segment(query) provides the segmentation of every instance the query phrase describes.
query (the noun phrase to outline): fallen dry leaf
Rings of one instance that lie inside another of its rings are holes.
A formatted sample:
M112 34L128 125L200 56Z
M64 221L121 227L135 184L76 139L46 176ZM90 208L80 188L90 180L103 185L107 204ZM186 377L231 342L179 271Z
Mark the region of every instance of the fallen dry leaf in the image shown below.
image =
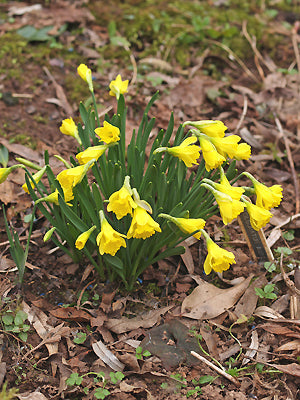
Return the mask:
M96 355L106 364L111 368L116 371L123 371L125 365L120 361L118 359L104 344L104 343L99 340L98 342L92 344L92 347Z
M300 377L300 365L295 363L291 363L291 364L284 365L272 364L268 364L268 365L276 368L280 371L287 374L298 377Z
M17 394L16 397L21 400L47 400L47 398L40 392L34 391L36 392L28 393L28 392L21 394Z
M250 276L238 285L227 289L221 289L204 281L198 281L198 285L189 296L186 297L183 302L181 308L182 316L194 319L202 319L215 318L233 306L245 291L249 284L253 276Z
M92 318L90 314L83 310L75 308L76 307L70 307L62 308L64 307L60 307L50 311L51 314L57 318L75 321L78 322L89 322L91 318Z
M172 306L168 306L160 309L150 311L140 316L131 319L124 317L117 319L110 319L105 322L105 326L112 331L119 334L136 329L141 327L145 328L149 328L155 325L159 320L161 315L165 314L166 312L172 308Z

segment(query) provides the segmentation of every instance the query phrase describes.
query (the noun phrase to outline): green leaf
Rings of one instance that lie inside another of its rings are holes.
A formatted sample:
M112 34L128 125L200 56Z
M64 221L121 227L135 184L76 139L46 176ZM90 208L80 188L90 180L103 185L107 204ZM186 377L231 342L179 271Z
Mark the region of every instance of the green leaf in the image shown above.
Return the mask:
M54 26L49 26L39 29L39 30L34 27L30 25L27 25L17 30L17 34L18 34L29 41L47 41L51 39L52 37L47 34L53 27Z
M102 388L97 388L94 393L95 398L98 399L105 399L109 394L110 396L110 392L106 389Z
M80 344L81 344L85 342L87 336L86 333L82 332L78 332L76 336L73 341L75 342L73 343Z
M27 317L27 313L22 310L18 310L14 318L14 324L17 325L23 325L26 320L28 316Z
M5 168L6 168L8 163L9 157L9 153L7 148L2 144L0 146L0 164Z
M20 339L24 342L26 342L28 337L28 334L24 332L20 332L18 335Z
M5 313L7 314L2 315L2 323L3 321L4 325L7 325L8 326L13 324L14 320L14 316L11 314Z

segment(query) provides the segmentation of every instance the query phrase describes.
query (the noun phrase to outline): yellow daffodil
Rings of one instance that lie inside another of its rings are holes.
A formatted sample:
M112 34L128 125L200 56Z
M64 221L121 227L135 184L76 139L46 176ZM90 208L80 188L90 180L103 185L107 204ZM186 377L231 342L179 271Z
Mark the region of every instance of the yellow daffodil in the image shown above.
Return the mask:
M109 94L112 96L115 96L118 100L120 96L120 95L125 93L127 92L128 84L129 81L128 80L122 81L121 76L119 73L115 80L113 80L111 81L109 86L110 90Z
M78 250L82 250L84 247L87 241L92 233L96 228L96 226L94 225L88 230L80 234L76 240L75 245Z
M107 207L107 211L111 212L112 210L116 215L117 219L121 219L128 214L132 215L132 208L136 208L136 204L132 198L132 192L129 181L130 177L126 175L123 186L118 191L113 193L109 198L109 203Z
M32 176L34 180L36 183L40 182L40 181L46 170L46 166L45 166L42 168ZM27 193L29 194L28 186L25 182L22 186L23 190ZM35 186L35 185L30 179L30 184L33 189Z
M97 128L95 129L95 133L100 137L101 141L102 141L108 144L116 142L120 140L120 132L119 128L111 124L104 120L103 127Z
M59 205L59 203L58 199L59 193L57 189L56 190L47 196L44 197L37 200L36 201L35 203L37 204L43 201L56 204L57 205Z
M206 259L204 263L204 271L207 276L213 270L216 272L221 273L221 272L229 269L230 265L235 263L235 258L234 254L220 247L210 239L207 234L206 240L207 244L207 249L208 253Z
M112 228L108 221L105 219L103 211L101 209L100 214L101 226L101 230L96 239L97 245L98 245L100 254L102 255L105 253L114 256L121 246L126 248L126 240L125 242L126 235L121 234Z
M24 165L20 164L17 164L10 167L0 168L0 184L4 182L7 178L9 174L13 171L18 168L22 168L25 169Z
M177 157L184 162L187 167L191 167L193 164L198 165L197 159L199 158L200 154L200 147L196 145L192 145L198 140L195 136L193 136L186 138L179 146L175 146L170 148L167 148L168 153L169 153L174 156Z
M65 134L66 135L74 137L78 142L80 144L82 144L79 136L78 129L73 119L71 117L67 119L63 119L62 124L59 129L60 129L61 133Z
M89 68L84 64L80 64L77 69L77 71L80 77L88 84L89 88L89 89L92 93L94 90L93 88L92 75L91 69Z
M223 164L226 160L225 157L218 153L218 152L213 144L207 139L201 136L199 139L200 143L200 146L202 150L204 161L205 159L205 166L207 171L211 171L210 170L218 167Z
M235 135L231 135L229 136L221 138L219 137L214 137L210 138L210 140L214 145L218 152L220 154L224 157L226 157L233 158L238 148L238 143L241 139L239 136Z
M250 222L253 228L254 229L258 231L260 229L266 225L270 220L272 216L271 212L270 211L249 202L242 198L246 206L247 211L250 217Z
M236 200L240 200L241 197L245 190L243 189L244 188L231 186L226 176L222 167L219 167L220 173L220 183L215 182L209 179L204 178L203 181L209 184L213 187L219 191L228 195L233 199Z
M247 176L253 183L256 196L257 196L256 205L269 211L271 208L279 206L283 196L282 193L282 187L279 185L275 185L268 187L258 181L248 172L244 172L243 175Z
M222 121L216 120L203 120L199 121L186 121L183 125L183 126L190 125L195 127L201 132L211 137L224 137L225 133L225 131L227 128Z
M52 228L48 230L45 234L43 238L43 241L46 242L51 238L53 234L56 229L56 227L52 227Z
M57 175L57 179L59 182L62 188L64 193L65 201L67 202L73 199L74 197L73 193L73 189L77 184L81 182L84 177L89 169L91 168L94 163L95 160L91 160L86 163L86 164L71 168L64 170Z
M211 186L205 183L203 183L200 185L205 187L212 192L217 202L223 222L226 225L231 222L234 219L241 213L244 211L245 204L240 201L231 198L230 196L215 189Z
M158 223L153 220L153 219L147 212L143 207L137 206L133 212L133 218L129 229L127 233L127 238L140 238L145 239L151 236L156 232L161 232L161 229Z
M251 154L251 146L245 143L240 143L242 144L238 144L238 146L233 157L234 158L237 160L247 160L250 158Z
M196 231L204 228L206 222L204 219L200 218L179 218L175 217L165 214L161 213L163 214L159 214L159 217L165 218L171 221L177 225L185 234L190 234ZM196 239L200 239L201 233L202 232L197 232L193 235Z
M108 145L96 145L98 146L93 146L89 147L83 151L77 154L76 157L78 160L79 164L83 165L93 159L98 160L99 157L105 152L108 147Z

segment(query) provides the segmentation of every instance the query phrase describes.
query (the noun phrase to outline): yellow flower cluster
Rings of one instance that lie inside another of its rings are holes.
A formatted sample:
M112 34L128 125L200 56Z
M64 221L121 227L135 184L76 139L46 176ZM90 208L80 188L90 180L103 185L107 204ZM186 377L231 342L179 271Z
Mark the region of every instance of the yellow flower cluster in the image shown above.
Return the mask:
M219 208L222 219L225 225L231 222L246 209L249 214L252 227L258 230L267 224L272 216L270 209L279 205L282 198L282 189L280 185L268 187L259 182L250 174L246 172L242 173L252 181L256 198L256 204L252 204L249 198L244 195L246 188L233 186L229 183L222 166L228 159L245 160L250 159L251 147L245 143L239 143L241 139L238 135L225 135L226 127L222 121L203 120L201 121L187 121L182 125L193 127L188 131L191 135L185 138L180 145L169 147L158 147L153 154L165 152L182 161L187 168L197 165L201 152L208 172L218 167L221 181L215 182L209 179L202 179L201 185L212 193ZM130 226L126 234L120 233L113 228L103 210L99 211L101 229L95 236L100 255L107 254L114 256L122 247L126 248L130 238L146 240L157 232L162 232L161 227L151 216L152 212L151 206L145 201L140 199L138 191L130 186L130 177L126 176L122 187L110 195L107 206L107 212L115 215L118 221L130 214L131 221ZM99 144L88 147L81 151L76 155L79 165L72 167L63 160L67 168L58 174L56 178L62 189L65 202L69 204L74 198L73 189L79 184L96 162L110 146L116 145L120 140L120 129L105 120L103 126L96 128L94 132L100 139ZM234 255L228 251L221 248L213 242L204 229L206 221L201 218L181 218L160 212L158 218L165 219L164 223L172 222L186 235L192 235L199 240L202 236L207 241L207 257L204 263L204 270L207 275L213 270L219 272L227 270L235 261ZM74 137L81 147L82 143L76 124L71 117L62 121L60 131L64 134ZM126 93L128 88L128 80L123 81L119 75L109 85L110 90L109 94L117 98ZM85 64L80 64L77 70L79 75L88 85L94 100L92 72ZM97 229L94 224L90 229L80 234L75 243L77 249L82 251L93 232ZM59 193L57 189L48 196L38 199L36 203L43 201L52 202L59 206ZM0 183L4 181L10 172L23 165L18 165L8 168L0 168ZM46 170L45 166L32 176L33 180L31 184L32 189L40 181ZM27 184L23 184L24 191L29 192ZM48 238L53 234L54 228L48 232Z

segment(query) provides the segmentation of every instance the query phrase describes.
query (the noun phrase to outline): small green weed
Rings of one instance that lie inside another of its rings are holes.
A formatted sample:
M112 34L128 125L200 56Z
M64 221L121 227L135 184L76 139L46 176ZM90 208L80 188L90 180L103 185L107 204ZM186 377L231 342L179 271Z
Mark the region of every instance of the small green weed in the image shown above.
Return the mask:
M147 350L143 351L142 347L138 346L136 349L136 357L138 360L142 360L144 358L142 357L147 357L151 356L151 353Z
M262 299L270 299L274 300L277 299L277 295L274 293L275 285L276 284L266 284L263 289L261 288L255 288L255 293Z
M6 310L1 316L1 320L3 328L5 331L14 333L18 334L18 337L25 342L27 341L28 332L30 328L30 325L24 323L27 319L27 315L23 310L19 310L15 312L11 310Z

